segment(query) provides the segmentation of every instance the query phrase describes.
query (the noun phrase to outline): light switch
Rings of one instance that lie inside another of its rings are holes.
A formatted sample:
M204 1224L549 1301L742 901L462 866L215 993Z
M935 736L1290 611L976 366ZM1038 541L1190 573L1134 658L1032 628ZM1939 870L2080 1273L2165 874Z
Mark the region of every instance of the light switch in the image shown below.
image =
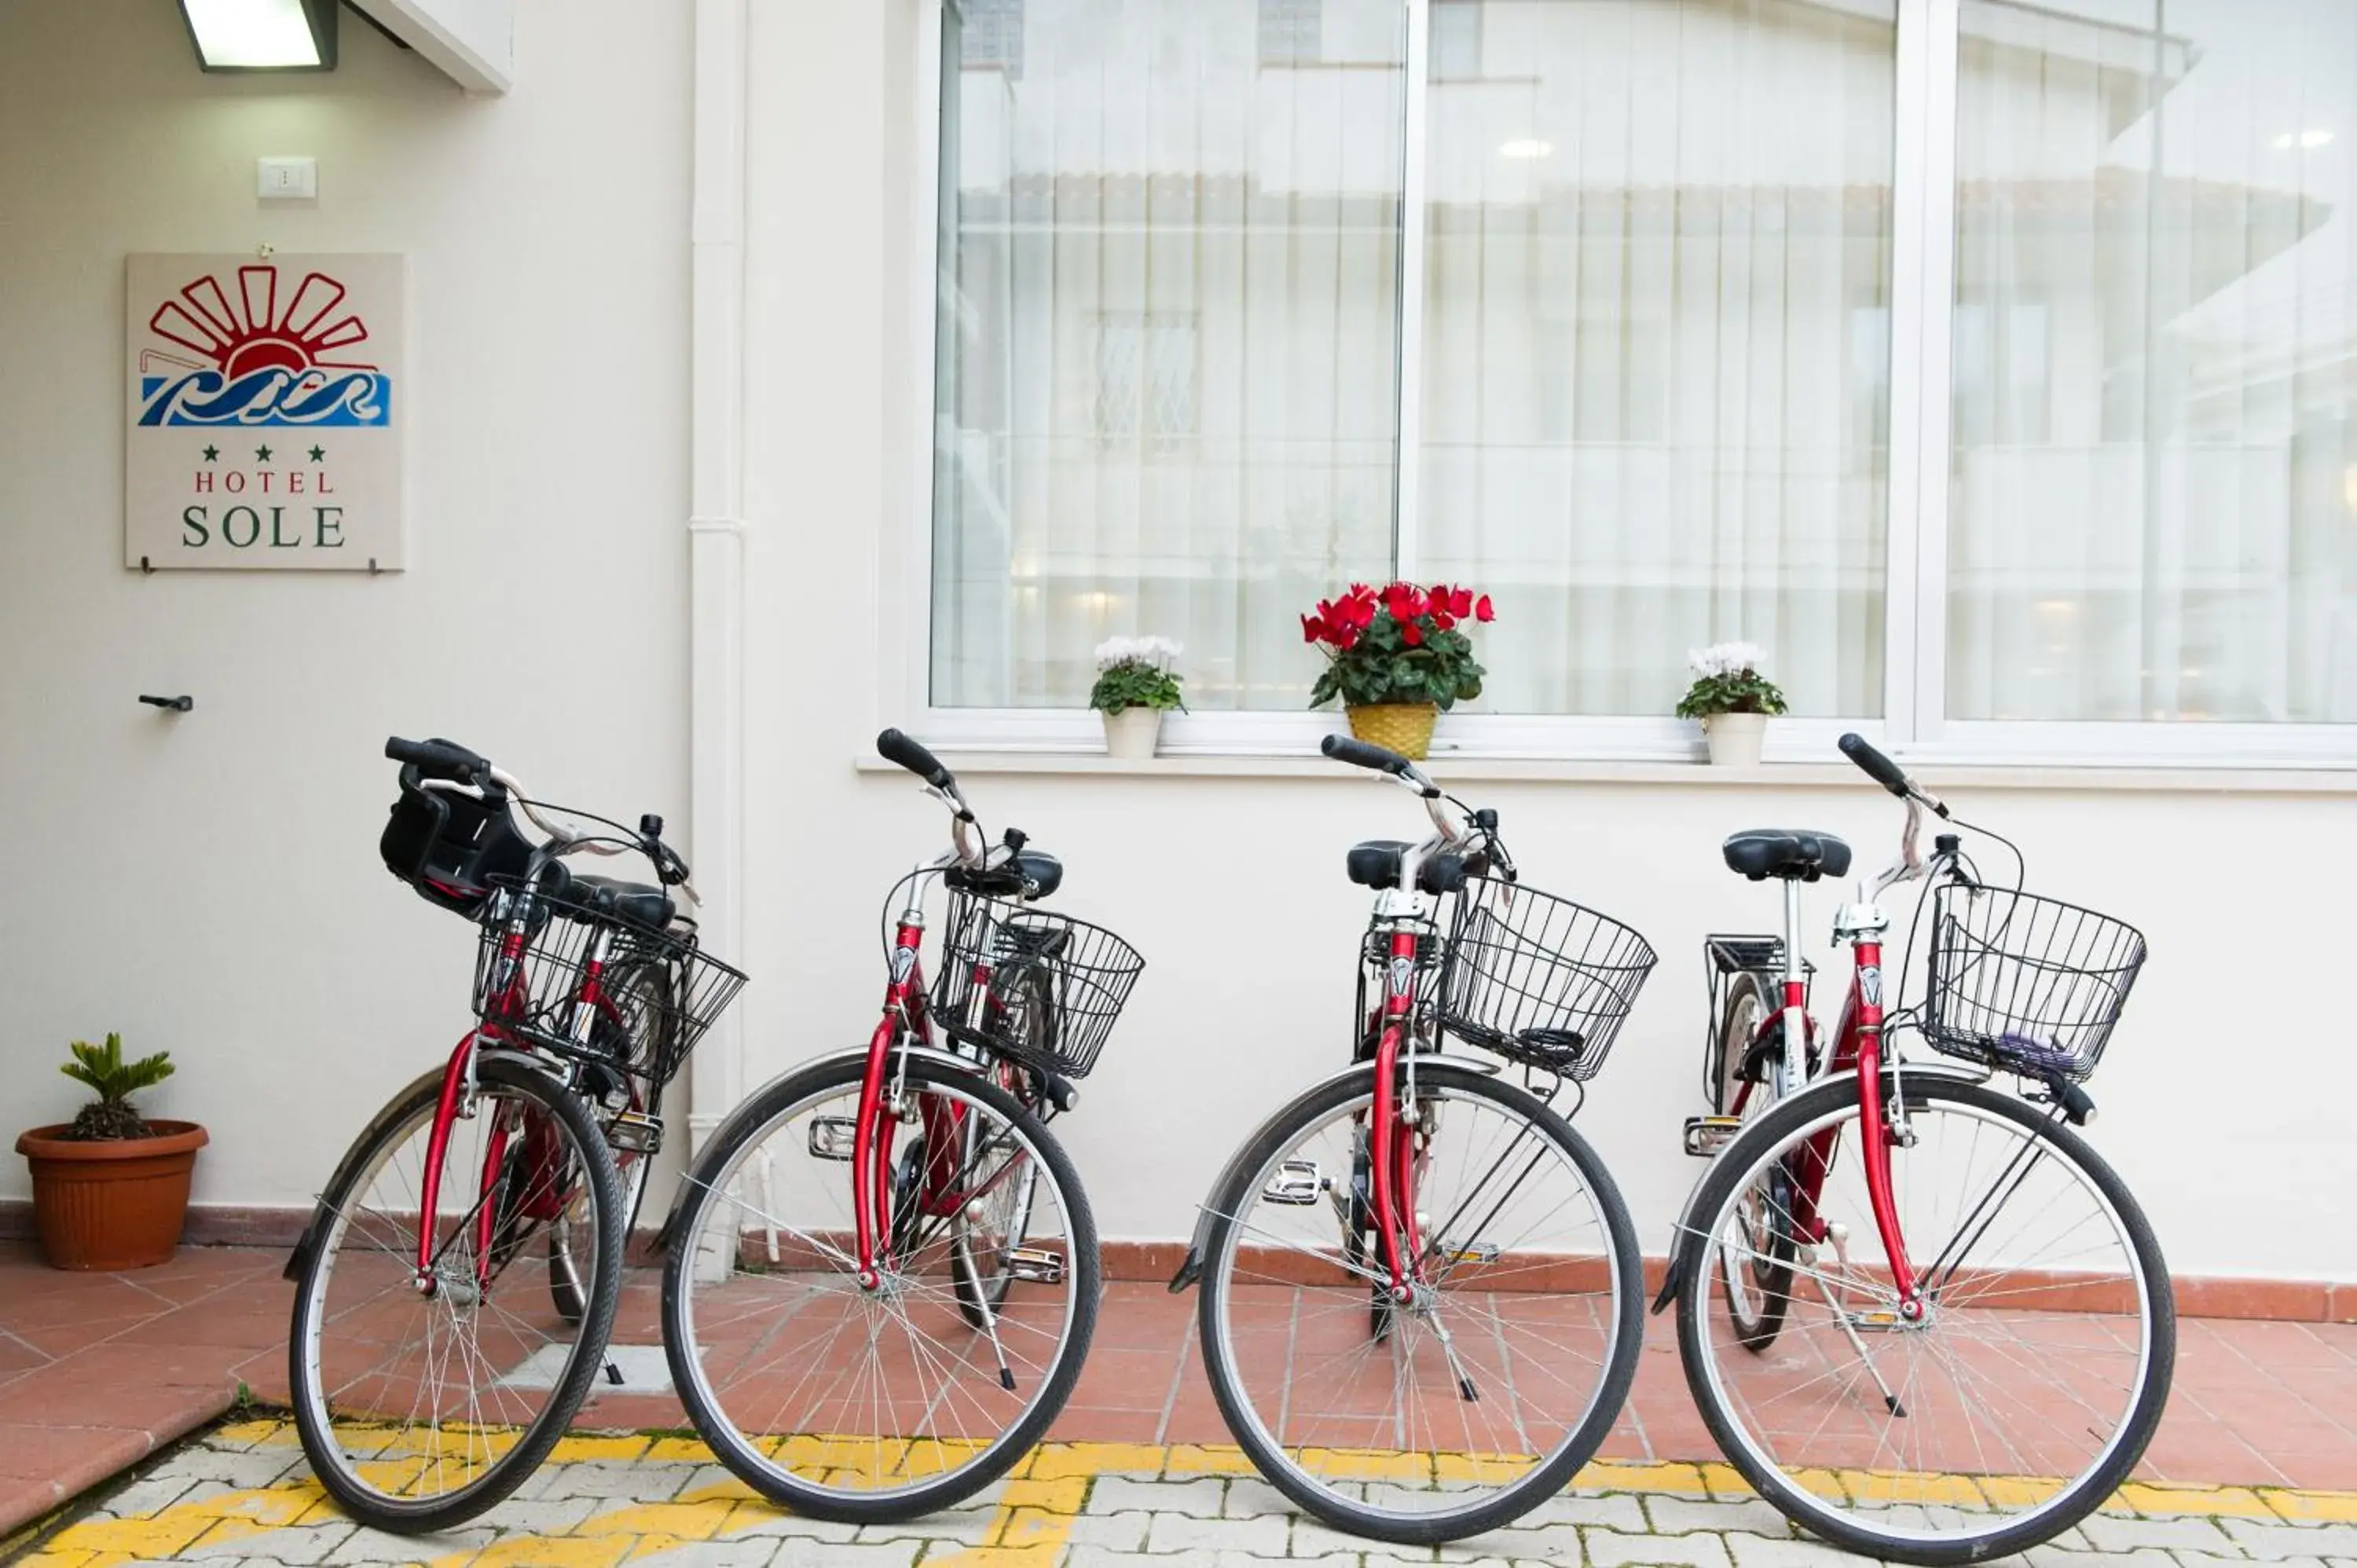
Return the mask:
M296 157L264 157L257 160L257 185L259 197L264 199L315 199L317 195L316 160L310 156Z

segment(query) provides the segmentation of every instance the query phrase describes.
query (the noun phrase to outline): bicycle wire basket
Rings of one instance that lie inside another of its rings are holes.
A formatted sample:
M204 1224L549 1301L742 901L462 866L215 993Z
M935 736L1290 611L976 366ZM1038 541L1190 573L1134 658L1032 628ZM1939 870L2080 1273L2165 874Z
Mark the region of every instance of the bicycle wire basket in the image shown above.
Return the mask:
M608 1067L647 1083L649 1103L683 1067L690 1051L748 983L745 973L701 950L692 929L677 923L660 930L605 915L571 893L527 889L520 878L495 877L479 942L473 1000L475 1014L486 1027L564 1058ZM587 999L591 963L597 964L596 1000Z
M1562 1078L1584 1081L1595 1076L1657 959L1652 949L1638 932L1583 906L1522 884L1490 881L1469 887L1461 901L1441 982L1438 1023L1468 1044Z
M931 983L931 1015L953 1037L1039 1071L1079 1079L1091 1071L1144 968L1144 959L1125 940L1103 927L1011 900L952 894L945 924L941 969Z
M2143 934L2120 920L2068 903L2007 889L1950 882L1936 889L1925 998L1916 1023L1929 1043L1942 1053L1991 1068L2083 1079L2093 1073L2147 954Z

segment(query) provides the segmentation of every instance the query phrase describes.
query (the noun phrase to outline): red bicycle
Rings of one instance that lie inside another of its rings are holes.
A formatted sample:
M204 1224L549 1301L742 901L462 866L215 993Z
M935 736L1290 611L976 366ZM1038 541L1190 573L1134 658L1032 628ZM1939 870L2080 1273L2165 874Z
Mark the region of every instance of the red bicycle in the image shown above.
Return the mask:
M2051 1538L2100 1505L2137 1464L2163 1412L2173 1367L2176 1317L2169 1276L2149 1225L2125 1185L2078 1132L2094 1113L2086 1088L2146 955L2139 932L2095 911L2020 892L2018 851L2012 886L1984 879L1954 833L1939 834L1928 865L1917 843L1925 809L1953 822L1947 807L1859 736L1843 736L1841 750L1908 806L1900 857L1834 919L1835 940L1853 948L1855 970L1828 1042L1807 1015L1808 972L1798 956L1800 886L1848 871L1849 847L1832 835L1774 829L1736 834L1723 847L1732 871L1785 886L1784 936L1710 938L1715 1007L1707 1073L1717 1114L1688 1122L1688 1151L1717 1155L1685 1207L1658 1312L1674 1301L1687 1381L1716 1441L1750 1484L1801 1526L1857 1552L1912 1563L1963 1563L2019 1552ZM1921 1004L1886 1010L1883 891L1929 875L1931 931ZM1895 1047L1909 1026L1945 1059L1907 1062ZM2018 1097L1986 1087L1999 1074L2021 1087Z
M481 926L472 1004L478 1020L444 1063L395 1096L342 1159L286 1267L296 1290L289 1374L298 1431L316 1474L347 1512L377 1528L406 1533L447 1528L499 1502L530 1474L571 1422L601 1363L617 1304L624 1239L662 1133L661 1093L746 977L702 952L671 891L688 891L688 866L662 842L661 819L646 816L635 832L580 811L562 822L484 758L450 742L391 740L386 755L403 763L400 797L380 846L389 869L436 906L467 915ZM572 874L566 856L641 854L656 872L651 886ZM539 1242L547 1262L544 1283L513 1268ZM550 835L536 846L514 827L516 809Z
M1599 1157L1551 1101L1595 1076L1655 961L1652 948L1629 927L1519 882L1492 811L1464 807L1398 755L1351 738L1327 736L1326 756L1384 774L1421 797L1434 831L1422 843L1373 840L1349 850L1347 875L1377 897L1360 947L1360 989L1350 1024L1354 1062L1274 1113L1236 1152L1212 1189L1174 1291L1201 1279L1200 1329L1206 1371L1227 1424L1256 1468L1286 1496L1339 1530L1421 1546L1495 1530L1563 1490L1611 1428L1636 1369L1641 1337L1641 1257L1623 1201ZM1485 1056L1443 1053L1452 1039ZM1518 1086L1488 1056L1521 1069Z
M712 1135L666 1224L665 1335L676 1387L700 1434L733 1472L765 1496L818 1519L897 1522L949 1507L999 1477L1028 1451L1069 1398L1092 1337L1102 1282L1095 1224L1071 1163L1045 1123L1074 1102L1073 1082L1092 1069L1144 965L1113 932L1037 907L1059 889L1062 866L1013 829L990 848L952 776L916 741L887 729L877 751L919 776L952 812L952 849L902 878L887 902L883 1010L866 1048L818 1060L758 1090ZM929 985L921 959L929 891L946 890L942 972Z

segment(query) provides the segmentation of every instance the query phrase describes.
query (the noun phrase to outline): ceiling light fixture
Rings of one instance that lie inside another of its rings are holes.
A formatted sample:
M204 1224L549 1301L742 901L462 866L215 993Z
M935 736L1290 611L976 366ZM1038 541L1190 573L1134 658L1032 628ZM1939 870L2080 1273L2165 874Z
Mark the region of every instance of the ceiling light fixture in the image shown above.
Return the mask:
M1509 141L1501 145L1499 150L1502 156L1516 159L1542 159L1551 156L1554 151L1553 144L1541 139L1531 138Z
M181 10L202 70L212 71L325 70L336 68L338 0L180 0Z
M2296 133L2288 132L2279 134L2272 139L2271 145L2277 150L2290 150L2294 148L2315 149L2330 145L2334 139L2334 133L2329 129L2311 128Z

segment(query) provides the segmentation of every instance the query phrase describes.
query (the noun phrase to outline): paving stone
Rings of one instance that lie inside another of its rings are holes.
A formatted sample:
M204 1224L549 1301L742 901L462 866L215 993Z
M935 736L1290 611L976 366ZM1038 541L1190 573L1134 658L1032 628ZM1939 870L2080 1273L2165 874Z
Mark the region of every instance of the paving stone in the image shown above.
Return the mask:
M143 1517L161 1511L192 1491L199 1484L194 1477L178 1473L176 1462L170 1474L158 1473L131 1484L104 1500L96 1512L113 1518ZM214 1490L230 1489L216 1484Z
M1629 1564L1676 1564L1685 1568L1729 1568L1729 1556L1720 1538L1706 1534L1674 1536L1641 1535L1592 1527L1578 1531L1592 1568L1622 1568Z
M1229 1481L1223 1509L1223 1518L1248 1518L1274 1514L1289 1515L1298 1511L1291 1501L1265 1481L1255 1478L1238 1478Z
M1781 1536L1741 1532L1729 1533L1721 1538L1738 1568L1832 1568L1837 1564L1851 1568L1865 1560L1815 1540L1792 1537L1788 1530ZM1784 1523L1781 1515L1776 1517L1779 1526ZM1649 1507L1657 1499L1648 1499Z
M333 1522L286 1527L221 1541L217 1547L202 1543L186 1550L184 1555L217 1563L224 1559L265 1558L290 1564L312 1564L323 1563L361 1527L339 1519Z
M1151 1518L1146 1550L1157 1553L1194 1551L1232 1552L1280 1559L1287 1553L1290 1536L1289 1520L1278 1515L1244 1519L1203 1519L1183 1514L1157 1513Z
M1719 1502L1656 1494L1643 1498L1643 1511L1655 1533L1680 1534L1701 1530L1717 1532L1740 1531L1770 1539L1788 1539L1793 1534L1788 1520L1773 1506L1761 1500ZM1597 1520L1626 1530L1637 1528L1607 1520Z
M1549 1498L1519 1518L1508 1528L1525 1529L1550 1526L1594 1525L1635 1533L1643 1532L1648 1527L1642 1508L1637 1497L1624 1494L1587 1497L1566 1494ZM1463 1543L1471 1546L1485 1537Z
M1066 1555L1063 1568L1222 1568L1219 1553L1208 1551L1167 1554L1117 1552L1097 1547L1073 1547Z
M819 1520L788 1513L764 1502L739 1503L716 1538L723 1540L748 1539L784 1539L847 1544L854 1541L861 1526L844 1522Z
M260 1447L242 1450L220 1449L199 1444L173 1456L168 1473L188 1481L213 1481L236 1488L256 1488L269 1487L293 1472L310 1473L300 1449L292 1451L276 1447Z
M1141 1511L1151 1513L1177 1513L1211 1520L1222 1515L1227 1482L1220 1477L1207 1477L1171 1481L1142 1480L1115 1476L1101 1477L1091 1486L1086 1511L1092 1514Z
M2341 1524L2302 1525L2272 1525L2239 1519L2227 1519L2220 1523L2232 1542L2250 1557L2276 1561L2305 1556L2357 1557L2357 1525Z
M330 1565L425 1563L447 1556L469 1553L490 1544L496 1534L490 1528L478 1527L430 1535L403 1536L356 1526L351 1533L321 1561Z
M2242 1556L2216 1521L2205 1518L2134 1519L2096 1513L2083 1520L2078 1528L2093 1552L2118 1553L2146 1547L2205 1552L2226 1556ZM2256 1529L2309 1536L2311 1532L2291 1530L2287 1526L2259 1525ZM2295 1549L2290 1554L2317 1555L2316 1546L2309 1544Z
M778 1541L771 1540L748 1540L732 1541L685 1541L669 1548L648 1552L643 1542L630 1562L661 1563L666 1568L768 1568L781 1549Z
M504 1535L550 1534L569 1531L583 1523L600 1509L600 1499L587 1498L560 1499L508 1500L484 1516L482 1522L496 1528Z
M1434 1551L1375 1541L1334 1530L1320 1521L1298 1514L1293 1518L1289 1550L1286 1554L1297 1559L1336 1554L1361 1555L1372 1548L1414 1562L1430 1563L1436 1560Z
M773 1568L912 1568L923 1548L915 1540L877 1544L856 1544L790 1538L780 1541L775 1555L769 1560Z
M1507 1562L1578 1563L1581 1555L1580 1537L1576 1528L1562 1525L1532 1527L1517 1524L1438 1548L1438 1562L1453 1568L1478 1568Z
M1145 1551L1152 1515L1135 1511L1108 1515L1081 1515L1067 1520L1066 1541L1073 1548L1088 1547L1120 1552L1139 1552Z
M702 1468L693 1464L593 1459L544 1466L514 1494L528 1500L584 1498L649 1502L672 1500Z
M860 1544L905 1541L953 1543L966 1548L983 1545L996 1527L996 1510L969 1510L937 1514L901 1523L881 1523L860 1526L852 1540Z

